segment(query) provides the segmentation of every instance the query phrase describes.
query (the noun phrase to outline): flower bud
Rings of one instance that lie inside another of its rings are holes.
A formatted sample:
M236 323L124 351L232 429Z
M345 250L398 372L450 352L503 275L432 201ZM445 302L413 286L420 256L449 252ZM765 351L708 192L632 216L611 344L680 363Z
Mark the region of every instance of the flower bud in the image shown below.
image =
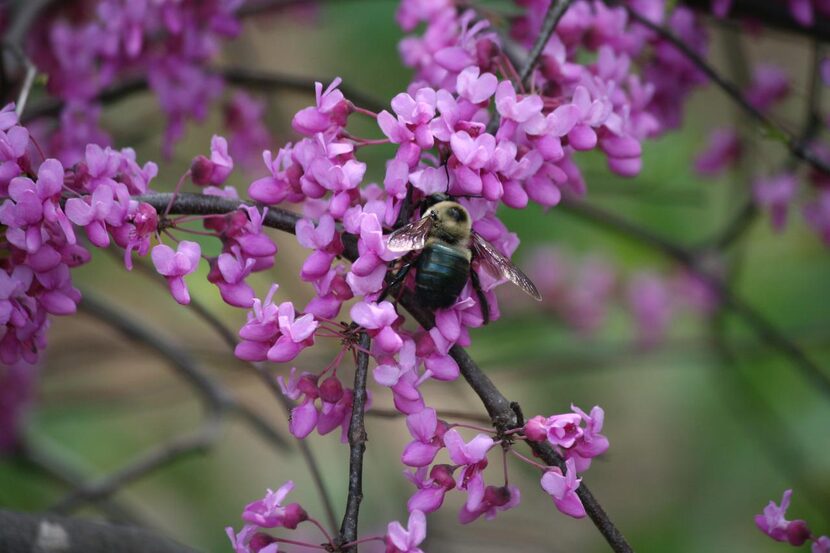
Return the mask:
M527 421L524 427L525 436L530 440L535 441L542 441L546 439L547 435L546 419L539 415Z
M811 536L811 532L807 526L805 521L800 519L789 522L786 529L787 539L790 544L797 547L803 545Z
M430 478L438 484L448 490L455 488L455 482L453 476L453 470L449 465L443 464L434 465L430 472Z
M139 203L137 211L133 216L133 223L135 226L136 234L140 237L146 236L155 232L158 226L158 215L155 209L150 204L143 202Z
M297 503L293 503L285 506L285 513L283 521L283 525L284 527L292 530L297 528L300 523L308 519L308 516L305 510Z
M487 486L484 495L484 501L494 506L498 507L506 505L511 500L511 494L509 489L505 486L500 487L492 486Z
M312 375L302 375L298 381L297 388L308 397L313 398L319 397L319 390L317 384L317 378Z
M192 161L190 170L193 183L199 186L205 186L210 184L214 167L214 163L209 159L203 155L198 155Z
M276 541L273 537L261 532L257 532L251 539L249 543L249 548L251 552L257 553L266 547L270 545Z
M343 387L337 376L331 376L323 381L319 387L320 398L325 402L330 403L337 403L343 396Z

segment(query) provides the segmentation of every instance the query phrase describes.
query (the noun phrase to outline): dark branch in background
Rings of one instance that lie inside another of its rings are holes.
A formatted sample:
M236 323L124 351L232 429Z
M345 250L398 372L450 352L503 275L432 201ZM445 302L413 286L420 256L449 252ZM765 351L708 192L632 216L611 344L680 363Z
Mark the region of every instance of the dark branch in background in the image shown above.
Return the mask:
M570 201L562 204L563 212L569 213L616 234L629 238L640 244L647 246L678 262L704 281L728 308L747 323L762 342L774 348L791 359L794 363L826 396L830 397L830 377L795 344L750 305L741 299L718 277L705 270L698 259L690 250L669 241L614 214L582 202Z
M109 496L124 486L159 468L190 455L204 451L214 444L220 434L223 417L232 400L196 366L189 357L151 330L130 319L110 306L95 299L94 295L85 292L80 306L82 310L115 328L127 337L148 345L168 359L179 374L200 392L206 412L204 421L196 431L181 435L145 452L120 469L95 481L84 484L76 488L52 507L54 512L68 512L87 502L93 502Z
M806 107L804 129L801 134L799 142L809 144L822 128L822 118L819 109L822 89L824 85L820 77L820 66L824 58L822 49L818 43L814 43L808 96ZM722 251L729 247L742 237L759 215L759 210L751 194L745 203L719 236L712 240L712 249ZM782 167L783 171L790 172L796 170L797 158L792 154Z
M214 73L232 84L265 91L284 90L308 94L314 94L314 82L321 82L326 86L334 79L330 77L302 77L294 75L285 75L273 72L266 72L238 67L213 68ZM105 104L114 102L149 89L149 84L145 76L127 77L105 89L94 100ZM58 117L65 102L55 98L50 98L32 106L23 115L21 120L25 124L42 117ZM361 107L374 111L380 111L387 108L383 103L341 83L339 88L348 98Z
M27 514L17 513L0 509L0 551L11 553L106 553L114 552L125 553L198 553L196 550L144 530L123 526L114 526L86 520L67 518L53 515Z
M520 84L527 86L527 81L538 61L546 45L560 20L572 3L572 0L553 0L547 11L542 23L541 29L524 64L519 73Z
M631 19L651 30L670 43L686 57L691 61L712 81L728 95L731 99L754 119L774 132L780 134L785 143L793 155L811 165L818 170L830 175L830 165L814 153L804 141L779 125L749 102L734 83L728 80L710 65L684 42L667 29L652 22L627 5L624 6ZM605 0L609 5L623 5L617 0Z
M733 0L728 16L729 20L743 26L744 22L758 22L770 28L793 33L804 36L809 36L824 42L830 41L830 20L820 16L816 17L813 25L807 28L794 20L786 3L779 0ZM682 0L681 4L686 5L706 14L711 14L711 0Z
M16 459L30 468L44 475L64 488L72 489L83 485L89 478L85 471L80 470L56 453L52 451L53 447L43 445L40 440L34 440L28 437L16 453ZM97 509L104 515L109 522L144 527L150 527L149 523L129 506L113 498L109 498L101 501L96 504Z
M304 460L316 488L326 515L326 520L332 529L337 525L332 501L324 484L321 469L307 442L301 439L294 440ZM232 353L237 345L235 334L196 298L192 297L189 306L195 314L213 329L229 348ZM243 366L250 367L265 384L277 400L287 417L291 416L292 405L279 388L273 377L262 364L243 364ZM134 260L134 267L143 275L162 286L166 292L167 287L156 272L140 260ZM260 419L257 415L248 409L239 413L242 418L249 421L255 429L260 426L261 420L250 420L251 418ZM159 211L163 211L165 207L155 207ZM118 263L122 257L118 254ZM266 433L261 428L260 433Z
M350 450L349 465L348 492L347 503L338 538L338 545L344 553L357 553L357 545L342 547L343 545L357 540L359 511L363 496L362 486L363 466L363 459L367 437L364 421L367 394L366 390L369 358L370 338L366 332L361 332L354 381L354 394L348 436Z

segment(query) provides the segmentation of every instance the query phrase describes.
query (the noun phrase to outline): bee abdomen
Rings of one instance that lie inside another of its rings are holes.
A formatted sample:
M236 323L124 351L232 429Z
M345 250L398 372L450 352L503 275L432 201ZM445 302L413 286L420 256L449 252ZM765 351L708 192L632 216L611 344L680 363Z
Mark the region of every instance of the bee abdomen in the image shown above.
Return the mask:
M420 304L430 308L438 308L447 307L453 304L464 287L470 274L470 262L462 253L451 247L440 243L433 243L424 248L417 264L416 285L416 298Z

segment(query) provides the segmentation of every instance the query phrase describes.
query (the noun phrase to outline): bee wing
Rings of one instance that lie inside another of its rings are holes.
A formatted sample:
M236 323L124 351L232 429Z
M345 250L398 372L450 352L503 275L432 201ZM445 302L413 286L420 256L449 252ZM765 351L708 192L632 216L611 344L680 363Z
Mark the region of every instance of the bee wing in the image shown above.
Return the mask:
M495 277L509 280L535 299L541 301L541 295L536 287L529 278L509 260L496 251L495 248L474 231L471 235L471 248L473 255L489 273Z
M431 217L427 216L408 224L396 230L389 235L387 243L387 248L393 252L406 252L416 250L424 249L433 222Z

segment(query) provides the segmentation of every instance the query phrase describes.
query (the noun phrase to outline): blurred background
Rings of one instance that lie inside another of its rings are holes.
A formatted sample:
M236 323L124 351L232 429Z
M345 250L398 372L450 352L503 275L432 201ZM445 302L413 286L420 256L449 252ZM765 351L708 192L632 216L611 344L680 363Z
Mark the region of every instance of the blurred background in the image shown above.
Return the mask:
M596 496L638 552L773 552L787 549L757 531L752 517L787 488L795 488L791 518L805 518L816 532L830 533L830 401L798 369L731 315L720 316L677 264L657 251L556 207L546 212L534 205L520 212L504 209L499 216L523 241L514 259L539 283L547 300L540 306L499 288L503 318L474 332L470 353L509 398L520 400L528 417L602 405L611 448L584 476ZM160 442L199 427L200 399L163 359L87 314L55 318L26 432L29 454L0 458L0 506L26 512L47 509L68 491L44 466L89 478L109 473ZM132 518L203 551L231 551L223 528L240 527L242 506L291 479L298 485L290 498L322 521L323 509L302 458L287 430L286 416L262 381L233 356L218 334L188 308L180 308L153 278L137 270L127 275L118 256L94 250L94 261L74 273L76 286L130 314L193 355L205 371L278 430L287 445L279 448L231 417L213 446L120 489L112 501ZM577 155L589 186L587 200L691 249L716 237L740 208L756 172L772 172L788 155L778 142L756 139L740 167L716 179L698 177L691 168L712 127L745 122L721 91L710 85L697 92L688 104L682 129L645 145L644 170L635 180L612 176L601 156ZM327 2L312 10L298 9L245 21L244 33L226 45L219 66L261 70L308 79L344 78L344 84L384 103L408 85L411 75L398 61L397 43L403 35L393 20L395 1ZM772 233L767 215L759 218L723 259L711 259L713 270L732 274L735 291L824 367L830 364L830 257L821 242L794 213L784 233ZM491 522L457 523L462 494L450 494L444 508L429 517L425 551L607 551L607 546L588 519L576 521L558 513L530 467L510 462L511 481L522 489L522 505ZM194 156L208 151L211 135L223 129L219 110L200 125L190 125L170 161L160 161L163 119L149 93L139 93L107 106L102 119L118 146L135 146L140 161L155 160L161 165L155 188L171 190ZM709 60L732 76L761 60L782 64L793 78L793 92L774 117L795 129L801 125L813 53L807 39L771 31L759 39L711 21L712 49ZM410 438L402 419L369 417L361 533L382 533L388 520L406 520L405 501L414 489L403 476L398 456ZM305 303L313 290L296 277L306 253L291 236L273 234L280 249L274 270L253 277L260 296L272 281L280 284L279 298ZM322 467L324 483L341 516L345 498L348 450L335 433L306 440ZM314 101L309 92L282 89L252 94L266 103L265 121L273 136L272 150L294 136L289 126L294 111ZM483 413L479 401L462 381L428 385L424 393L434 408ZM240 328L245 312L226 306L206 279L206 265L188 281L191 293L230 328ZM337 352L337 343L320 340L293 365L314 370L327 365ZM631 307L638 283L655 295L659 333L649 335L648 313ZM360 157L369 165L366 182L381 182L388 151L376 147ZM248 177L236 171L229 182L241 190L265 169L257 164ZM373 407L391 408L390 393L376 387ZM208 255L219 253L218 241L201 242ZM102 516L96 507L83 507L84 516ZM274 368L277 374L287 374L289 365Z

